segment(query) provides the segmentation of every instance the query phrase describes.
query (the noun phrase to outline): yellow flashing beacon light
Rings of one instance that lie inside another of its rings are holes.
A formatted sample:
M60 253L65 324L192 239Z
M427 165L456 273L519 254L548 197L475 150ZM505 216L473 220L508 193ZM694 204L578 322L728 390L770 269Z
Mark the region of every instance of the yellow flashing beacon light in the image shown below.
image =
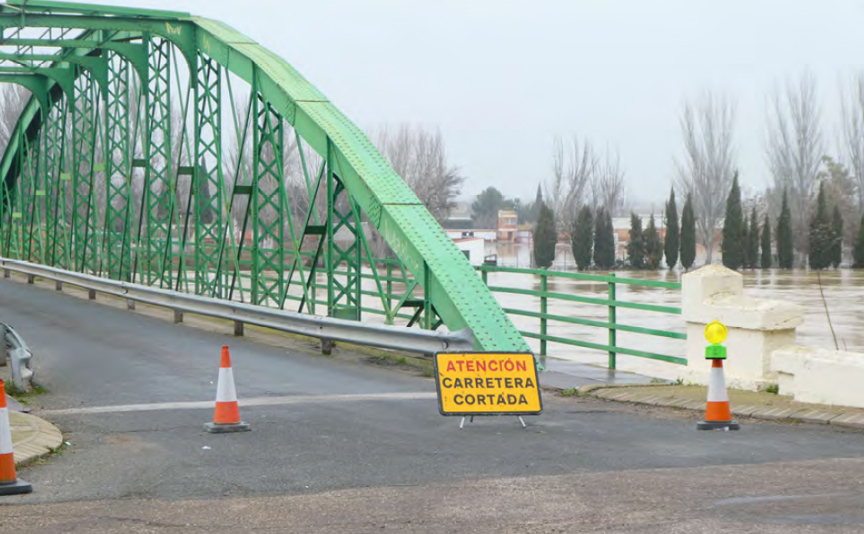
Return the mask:
M704 334L706 339L710 344L706 349L706 359L726 359L726 347L721 345L727 337L728 331L725 325L716 320L705 326Z

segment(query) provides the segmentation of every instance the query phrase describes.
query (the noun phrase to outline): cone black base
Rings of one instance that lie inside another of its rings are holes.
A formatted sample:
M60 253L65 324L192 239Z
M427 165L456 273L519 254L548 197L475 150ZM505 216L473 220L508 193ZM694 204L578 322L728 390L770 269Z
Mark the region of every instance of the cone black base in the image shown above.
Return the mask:
M697 430L739 430L740 426L737 421L702 421L697 424Z
M22 480L19 479L12 483L0 484L0 496L24 494L31 493L33 490L32 485Z
M249 424L241 421L240 423L232 424L220 424L209 422L204 424L205 430L210 433L229 433L250 431L251 429Z

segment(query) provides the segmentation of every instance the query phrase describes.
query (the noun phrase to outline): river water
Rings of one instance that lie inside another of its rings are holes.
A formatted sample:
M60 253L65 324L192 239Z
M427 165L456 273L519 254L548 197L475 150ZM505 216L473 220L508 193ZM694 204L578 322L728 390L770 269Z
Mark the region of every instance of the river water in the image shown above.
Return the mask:
M798 343L833 349L834 341L828 319L830 314L839 349L864 352L864 271L844 270L827 271L820 274L803 270L784 271L772 270L744 272L745 296L786 301L803 305L805 312L805 323L797 329ZM618 331L617 346L685 358L685 341ZM621 324L684 333L684 324L680 315L619 308L616 321ZM680 307L680 291L617 284L617 300L675 307ZM674 378L679 365L618 353L617 368L651 376ZM606 345L608 341L608 330L600 328L549 321L548 335ZM606 367L608 360L607 352L549 342L546 355L556 358ZM550 276L547 283L548 291L604 299L608 297L608 284L555 278ZM608 307L549 299L547 313L562 316L608 321ZM528 274L488 273L487 283L492 286L540 291L540 277ZM499 266L530 268L530 245L500 245L490 252L498 252ZM494 293L502 307L540 312L540 298L530 296ZM618 271L618 277L679 282L681 273L677 271ZM539 319L511 314L511 319L521 331L540 333ZM573 268L572 258L560 250L553 269ZM373 297L364 297L364 306L381 310L381 304ZM363 321L384 322L384 316L366 312ZM539 340L525 338L532 349L539 354ZM368 279L363 282L364 290L375 291L374 281ZM301 289L294 283L288 294L297 297L301 296ZM394 295L406 290L403 284L393 284ZM318 275L318 283L326 284L324 275ZM318 313L326 313L326 307L319 305ZM249 284L247 279L242 285L248 292ZM318 299L324 299L324 294L319 292ZM404 318L396 324L405 324Z
M833 349L835 345L828 317L833 325L837 345L842 350L864 352L864 271L844 269L819 273L803 270L782 271L773 269L743 272L745 296L798 303L805 309L805 322L797 331L798 343ZM618 346L685 358L685 341L625 332L618 332ZM617 323L684 333L682 316L669 314L618 308ZM680 291L618 284L617 300L680 307ZM605 366L609 356L604 352L549 342L546 353L551 357ZM547 311L552 314L605 321L608 317L608 307L550 300ZM550 335L604 344L609 340L607 330L598 328L550 322L548 329ZM620 354L617 358L618 368L653 376L670 377L677 365ZM548 282L549 291L607 299L607 284L550 278ZM501 273L489 273L488 285L540 290L540 277L531 275ZM510 250L499 247L499 265L527 267L530 254L524 245L517 245ZM503 307L539 311L539 299L520 295L497 293L496 296ZM621 271L618 276L632 278L680 282L680 272L660 271ZM513 316L513 320L522 331L539 332L539 319ZM539 340L528 339L529 346L539 353ZM563 268L563 261L559 259L554 267Z

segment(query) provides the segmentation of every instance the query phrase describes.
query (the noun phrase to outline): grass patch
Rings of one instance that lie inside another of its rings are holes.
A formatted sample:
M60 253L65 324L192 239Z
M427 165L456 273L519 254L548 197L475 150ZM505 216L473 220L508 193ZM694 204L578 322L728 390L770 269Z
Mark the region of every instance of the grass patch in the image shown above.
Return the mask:
M779 385L777 384L769 384L765 389L765 393L778 394L779 392Z
M5 389L7 394L23 405L27 405L27 399L40 395L47 392L45 388L39 384L31 381L31 390L27 392L21 390L12 382L10 381L5 383Z
M560 393L561 396L566 397L577 396L578 394L578 389L574 387L566 390L562 390Z

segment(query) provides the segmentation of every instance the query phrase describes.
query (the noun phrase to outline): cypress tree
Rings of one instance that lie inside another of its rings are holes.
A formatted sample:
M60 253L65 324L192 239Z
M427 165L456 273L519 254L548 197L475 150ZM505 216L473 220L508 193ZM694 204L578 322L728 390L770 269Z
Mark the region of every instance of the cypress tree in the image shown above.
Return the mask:
M862 216L856 237L853 249L853 268L864 268L864 213Z
M666 230L664 248L666 262L669 269L673 269L678 261L680 243L679 224L674 189L672 189L669 200L666 205L665 219L666 223Z
M663 257L664 248L663 243L656 228L653 212L645 231L644 236L646 263L646 267L651 270L658 269Z
M832 230L830 221L828 216L827 205L824 190L824 182L821 182L817 199L817 205L814 214L811 218L809 230L809 242L808 259L810 268L820 270L829 267L831 263Z
M747 269L751 267L751 261L752 259L750 255L749 242L749 219L746 213L744 213L740 232L741 246L741 268Z
M759 230L758 217L755 206L751 209L751 215L749 221L749 226L747 236L747 240L749 268L754 269L758 267L759 261Z
M696 235L695 218L692 203L692 198L689 193L686 198L682 213L681 228L680 258L682 267L686 270L692 266L695 260L696 250Z
M630 240L627 246L628 260L631 266L635 269L640 269L644 268L645 258L645 246L641 220L635 213L631 213L631 217Z
M571 248L578 270L584 270L590 267L592 258L593 234L594 227L591 209L586 204L579 212L577 216L574 220L571 235Z
M778 220L777 231L777 250L779 267L783 269L791 269L793 266L793 240L791 224L791 214L788 203L788 196L786 191L784 190L782 202L781 213Z
M761 269L767 269L771 268L772 264L771 239L771 231L770 220L766 211L763 224L761 240Z
M745 243L744 242L742 232L744 222L741 205L741 195L738 183L738 176L736 171L730 192L727 198L721 248L723 260L723 265L731 269L736 270L741 267L744 256Z
M545 203L541 201L540 208L538 212L538 219L534 229L533 244L534 258L536 266L542 268L547 268L551 266L555 257L555 248L557 241L557 235L554 214L550 208Z
M614 233L611 216L611 213L601 207L598 211L595 218L594 249L594 261L597 268L602 269L611 269L615 263L615 254Z
M833 211L832 224L832 238L830 250L830 255L831 265L837 269L842 261L843 225L843 219L838 206L835 206Z

